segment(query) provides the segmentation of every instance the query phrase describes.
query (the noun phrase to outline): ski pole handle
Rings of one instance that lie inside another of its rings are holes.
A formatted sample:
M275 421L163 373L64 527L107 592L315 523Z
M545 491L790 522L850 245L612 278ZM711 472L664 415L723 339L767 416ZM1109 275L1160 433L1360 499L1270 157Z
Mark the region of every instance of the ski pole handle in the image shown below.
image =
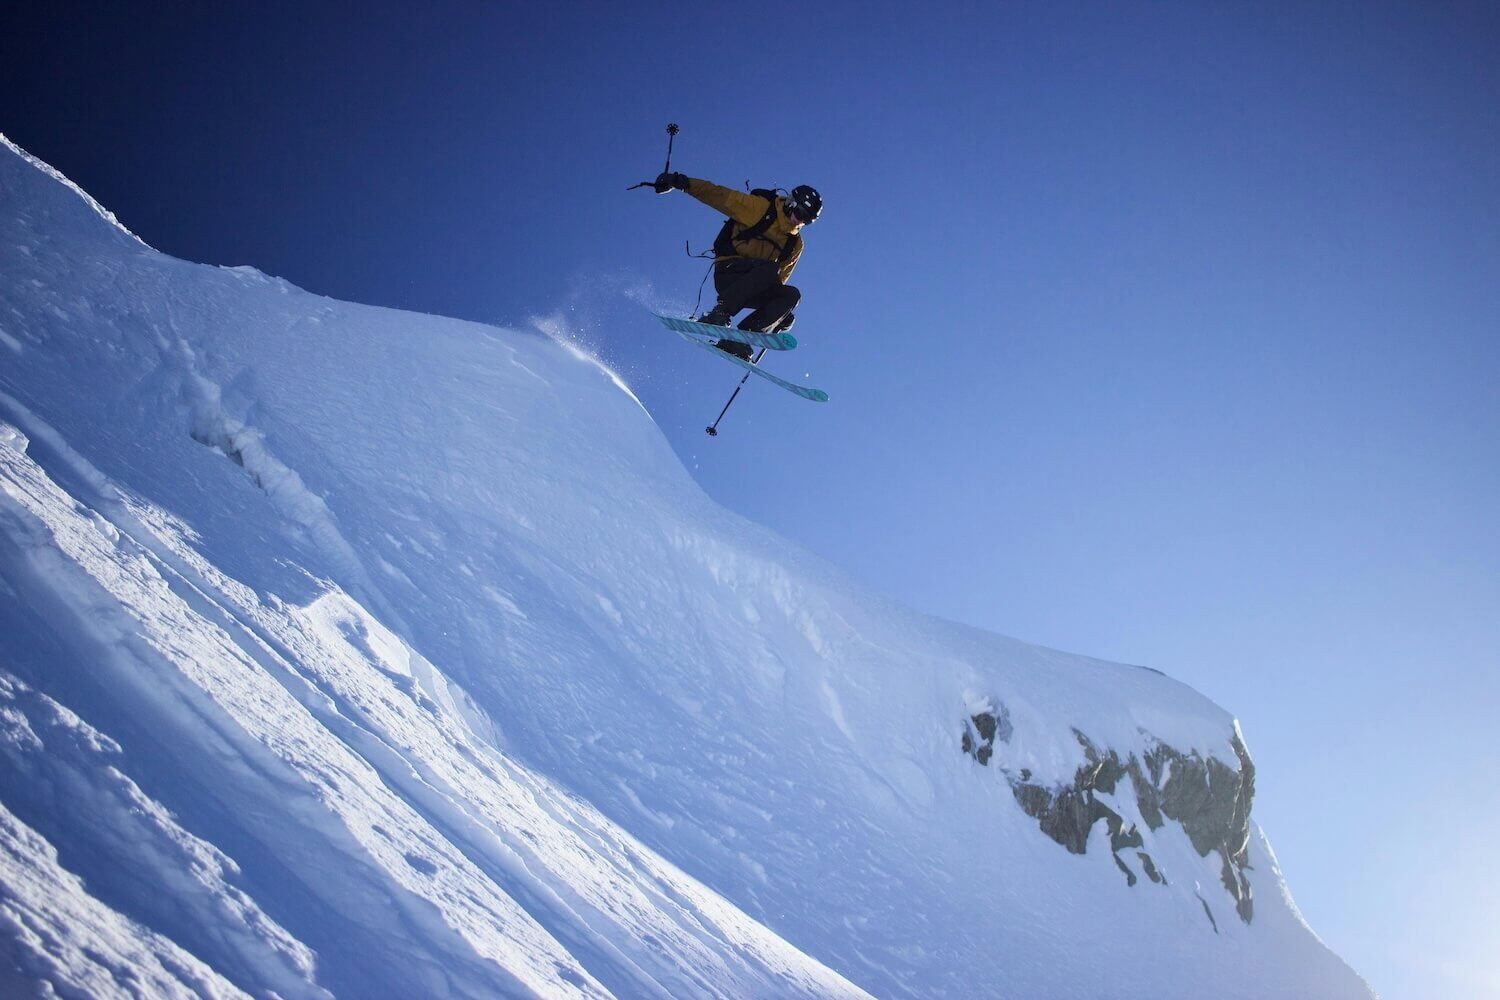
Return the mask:
M669 123L666 129L669 137L669 141L665 167L663 173L671 173L670 165L674 139L680 128L676 123Z

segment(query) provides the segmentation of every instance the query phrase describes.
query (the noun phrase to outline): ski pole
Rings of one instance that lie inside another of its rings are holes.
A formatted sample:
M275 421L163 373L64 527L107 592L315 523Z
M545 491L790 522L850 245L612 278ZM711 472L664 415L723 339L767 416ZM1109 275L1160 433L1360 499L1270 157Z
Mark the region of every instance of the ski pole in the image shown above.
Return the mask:
M731 405L748 379L750 372L747 371L712 425L706 428L706 432L711 436L718 436L717 427ZM766 350L763 346L750 363L757 366Z
M666 158L666 162L663 173L670 173L670 163L675 136L679 131L679 126L675 123L669 123L666 128L669 138L668 149ZM632 190L643 187L654 187L654 181L644 181L631 186L625 190Z

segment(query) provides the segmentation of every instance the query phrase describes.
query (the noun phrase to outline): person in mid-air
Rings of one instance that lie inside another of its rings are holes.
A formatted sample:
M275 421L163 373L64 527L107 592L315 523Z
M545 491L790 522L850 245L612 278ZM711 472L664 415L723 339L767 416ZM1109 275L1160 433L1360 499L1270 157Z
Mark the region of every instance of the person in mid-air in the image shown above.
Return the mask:
M748 194L679 173L661 173L652 186L657 193L682 190L728 217L714 243L714 283L719 301L697 321L725 327L746 307L755 310L737 325L739 329L767 333L789 330L794 319L793 311L800 300L800 291L787 283L802 251L801 230L820 216L823 202L817 190L802 184L785 194L758 188ZM753 350L749 345L722 339L714 346L748 361Z

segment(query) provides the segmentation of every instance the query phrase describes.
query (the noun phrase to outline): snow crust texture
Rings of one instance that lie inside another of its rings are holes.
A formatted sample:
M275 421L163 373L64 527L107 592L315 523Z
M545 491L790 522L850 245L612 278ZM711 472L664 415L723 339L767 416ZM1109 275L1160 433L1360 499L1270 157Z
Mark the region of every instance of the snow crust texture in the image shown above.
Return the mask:
M0 160L0 995L109 997L1369 997L1368 988L1305 927L1250 811L1254 772L1232 716L1158 672L1074 656L914 614L708 500L620 379L552 336L335 302L250 270L189 264L151 250L61 176L4 142Z

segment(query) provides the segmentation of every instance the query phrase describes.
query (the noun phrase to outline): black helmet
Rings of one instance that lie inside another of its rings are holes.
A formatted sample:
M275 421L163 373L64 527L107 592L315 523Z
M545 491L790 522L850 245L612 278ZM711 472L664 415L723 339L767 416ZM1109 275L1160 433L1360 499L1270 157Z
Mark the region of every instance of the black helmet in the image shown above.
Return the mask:
M787 199L793 207L800 219L807 223L815 221L821 213L822 207L822 199L818 192L813 188L807 185L800 185L792 189Z

